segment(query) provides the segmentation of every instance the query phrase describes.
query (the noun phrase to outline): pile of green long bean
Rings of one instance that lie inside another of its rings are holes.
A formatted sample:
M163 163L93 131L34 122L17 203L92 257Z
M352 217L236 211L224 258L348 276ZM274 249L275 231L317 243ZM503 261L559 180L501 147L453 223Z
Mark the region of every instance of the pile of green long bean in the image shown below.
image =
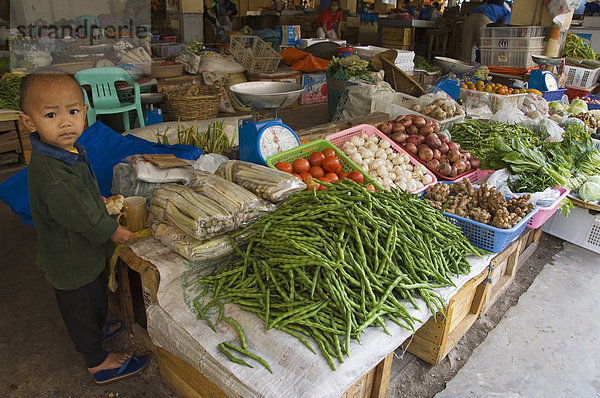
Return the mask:
M417 309L415 298L422 297L433 314L444 311L445 303L432 289L452 285L451 275L469 272L470 266L465 257L484 253L469 243L458 228L450 223L438 212L415 196L395 191L368 192L364 186L347 180L330 185L325 191L296 193L276 211L263 217L239 234L250 234L246 251L236 248L242 260L226 265L214 275L201 279L207 291L211 288L215 299L238 303L242 309L256 313L265 323L265 329L275 328L293 335L315 353L306 337L312 337L331 367L335 371L334 357L342 364L344 355L348 357L350 340L355 339L360 342L360 336L368 326L381 326L387 333L386 318L407 329L414 329L414 319L405 307L409 302Z

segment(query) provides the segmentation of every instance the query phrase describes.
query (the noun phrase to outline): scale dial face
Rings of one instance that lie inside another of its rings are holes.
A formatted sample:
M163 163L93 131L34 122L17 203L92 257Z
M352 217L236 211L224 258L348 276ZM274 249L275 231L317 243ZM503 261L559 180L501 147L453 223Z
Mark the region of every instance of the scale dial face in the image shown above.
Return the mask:
M265 127L260 131L259 138L259 148L260 154L265 160L270 156L293 148L299 145L299 140L293 131L289 128L280 124L274 124Z
M549 73L544 73L544 77L543 75L545 85L546 85L547 90L544 91L553 91L558 89L558 82L556 78L552 73L548 72Z

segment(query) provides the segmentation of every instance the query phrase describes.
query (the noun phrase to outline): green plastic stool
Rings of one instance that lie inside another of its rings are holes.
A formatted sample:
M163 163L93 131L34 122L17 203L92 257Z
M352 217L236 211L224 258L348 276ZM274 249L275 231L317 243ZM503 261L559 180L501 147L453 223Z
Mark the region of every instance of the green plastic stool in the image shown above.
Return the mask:
M89 125L93 124L96 120L97 115L123 113L123 120L125 131L130 130L129 111L135 110L141 127L145 127L141 103L140 92L140 85L124 70L117 67L102 67L100 68L93 68L80 71L75 74L76 79L82 88L84 95L85 102L89 107L87 117ZM126 82L134 88L133 103L129 102L123 103L119 100L115 83L121 81ZM88 84L91 88L93 107L89 100L86 90L82 87Z

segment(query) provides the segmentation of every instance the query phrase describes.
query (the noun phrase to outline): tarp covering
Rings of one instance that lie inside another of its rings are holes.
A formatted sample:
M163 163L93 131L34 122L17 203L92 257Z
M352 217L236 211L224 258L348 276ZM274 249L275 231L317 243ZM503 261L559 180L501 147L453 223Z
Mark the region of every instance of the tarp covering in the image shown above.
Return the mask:
M85 147L93 169L97 177L101 193L106 197L111 196L112 174L113 166L128 156L136 154L160 154L171 153L182 159L196 160L203 152L197 147L184 145L167 145L150 142L134 136L123 136L108 127L100 122L96 122L83 132L78 141ZM0 184L0 197L26 224L33 225L31 214L28 190L27 167Z

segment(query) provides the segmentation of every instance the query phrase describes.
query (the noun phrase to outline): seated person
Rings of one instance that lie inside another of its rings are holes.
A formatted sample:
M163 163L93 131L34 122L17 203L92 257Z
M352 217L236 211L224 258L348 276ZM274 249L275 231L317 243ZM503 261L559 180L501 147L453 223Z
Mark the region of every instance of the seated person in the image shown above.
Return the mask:
M339 5L339 0L331 0L329 8L323 10L319 16L315 21L315 23L318 27L316 31L317 35L317 38L322 39L326 38L335 39L339 39L341 36L341 31L342 11Z

